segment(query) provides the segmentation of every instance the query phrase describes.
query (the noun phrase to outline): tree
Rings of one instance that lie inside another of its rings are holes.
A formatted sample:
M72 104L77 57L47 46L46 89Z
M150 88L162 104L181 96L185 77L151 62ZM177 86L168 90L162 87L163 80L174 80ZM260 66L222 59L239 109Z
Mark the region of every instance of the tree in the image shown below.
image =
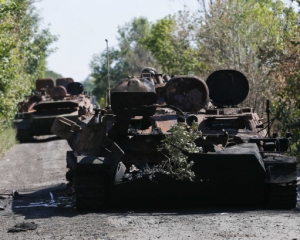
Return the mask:
M274 99L272 109L277 121L274 127L275 130L283 134L289 132L291 132L293 136L292 154L299 158L300 156L300 106L300 60L300 50L299 46L300 42L300 32L298 27L294 29L293 34L287 37L285 47L280 51L273 51L267 55L269 63L272 67L272 71L270 73L270 77L276 84L278 91Z
M153 54L162 67L164 73L171 75L177 74L182 75L197 73L202 72L206 68L197 57L197 49L193 45L193 26L190 21L189 11L182 11L184 12L179 12L177 16L169 16L157 21L156 23L152 25L149 34L145 35L140 42Z
M149 22L146 18L141 17L139 18L134 18L131 22L127 23L123 26L118 28L119 54L119 58L116 66L119 70L124 71L129 75L135 76L139 76L142 70L146 66L150 66L160 70L160 67L156 60L152 55L141 43L143 37L149 33L151 24Z
M150 23L144 18L135 18L131 21L118 29L119 36L118 37L119 44L117 49L113 48L109 48L110 77L111 88L118 82L130 75L140 76L142 69L146 66L151 66L156 68L159 70L160 68L148 50L145 49L140 43L140 39L149 31ZM94 85L93 94L95 94L99 103L107 94L108 85L107 50L105 50L99 54L95 54L92 58L90 65L92 72L91 76L94 80ZM105 104L103 100L100 105Z
M119 62L119 51L113 48L110 48L107 55L107 51L103 51L102 53L94 55L90 64L90 68L92 69L91 77L93 78L94 84L93 93L96 97L98 102L102 105L107 105L106 101L108 92L109 84L110 84L110 88L114 86L118 81L127 77L126 73L123 71L119 71L120 66ZM110 79L108 79L108 73L107 56L109 59L109 63L110 63L109 67ZM111 67L112 64L115 67Z
M95 85L95 79L92 77L88 76L82 83L85 91L92 93L94 91Z
M55 79L59 78L63 78L63 76L62 75L51 70L46 70L45 73L45 78L51 78L55 80Z
M280 49L284 43L284 35L293 30L285 28L294 20L287 14L288 10L282 1L275 1L265 0L261 1L255 0L243 0L239 1L227 0L220 0L210 1L210 5L206 5L204 0L201 0L203 6L202 11L195 15L198 20L199 24L197 39L201 58L208 65L210 69L216 69L229 68L242 71L248 78L250 86L250 91L247 99L244 104L254 107L261 115L265 110L264 104L266 98L272 98L275 94L276 89L274 83L268 76L270 69L268 62L263 60L260 56L261 49L268 46L274 49Z
M33 6L33 1L29 0L20 0L0 1L0 2L0 126L0 131L5 127L9 126L17 108L17 103L23 99L25 94L29 93L36 79L44 76L46 62L46 58L51 51L48 46L57 38L51 35L48 29L39 29L40 19Z

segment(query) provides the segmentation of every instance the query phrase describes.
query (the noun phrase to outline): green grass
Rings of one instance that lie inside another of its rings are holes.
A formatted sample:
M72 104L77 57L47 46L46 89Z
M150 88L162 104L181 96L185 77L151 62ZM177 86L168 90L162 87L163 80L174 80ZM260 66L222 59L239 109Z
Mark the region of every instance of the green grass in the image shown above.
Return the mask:
M12 147L19 142L16 139L16 131L13 127L5 129L3 132L0 133L0 157L1 157Z

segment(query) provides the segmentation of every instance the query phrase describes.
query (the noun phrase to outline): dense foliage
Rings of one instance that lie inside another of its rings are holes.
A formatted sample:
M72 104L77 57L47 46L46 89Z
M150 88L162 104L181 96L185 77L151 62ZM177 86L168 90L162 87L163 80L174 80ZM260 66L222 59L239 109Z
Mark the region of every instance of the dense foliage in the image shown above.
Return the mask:
M293 38L290 42L285 45L284 50L279 54L278 58L274 64L273 70L270 75L273 81L277 82L278 90L273 103L273 112L277 120L274 125L274 129L280 132L284 133L291 132L294 140L292 148L292 154L297 156L300 160L300 93L299 88L300 90L300 50L299 46L300 42L300 37L296 38Z
M198 52L197 48L193 47L193 26L187 21L190 20L188 12L180 12L177 17L167 17L158 21L152 25L150 32L142 39L141 44L147 48L155 57L161 66L163 71L169 75L180 74L198 73L202 71L206 68L198 58Z
M36 79L44 76L45 70L46 57L50 53L49 46L52 42L56 40L56 37L51 35L48 29L39 29L40 19L33 5L33 0L0 0L0 127L0 132L11 124L11 120L16 112L17 103L24 99L24 95L29 93Z

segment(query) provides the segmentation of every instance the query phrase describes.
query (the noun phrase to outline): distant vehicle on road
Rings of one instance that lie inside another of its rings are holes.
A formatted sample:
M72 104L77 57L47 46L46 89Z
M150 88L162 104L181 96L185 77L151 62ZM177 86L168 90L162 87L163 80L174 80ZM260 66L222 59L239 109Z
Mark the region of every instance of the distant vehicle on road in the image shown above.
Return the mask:
M18 104L18 111L13 121L13 124L17 131L17 139L21 142L27 142L31 141L33 136L51 135L51 128L54 121L57 116L62 116L70 120L75 121L79 115L85 115L91 113L93 108L93 104L95 100L94 96L85 92L81 83L75 81L71 78L60 78L55 81L52 79L46 78L48 79L40 79L36 80L36 88L31 95L26 97L26 99Z

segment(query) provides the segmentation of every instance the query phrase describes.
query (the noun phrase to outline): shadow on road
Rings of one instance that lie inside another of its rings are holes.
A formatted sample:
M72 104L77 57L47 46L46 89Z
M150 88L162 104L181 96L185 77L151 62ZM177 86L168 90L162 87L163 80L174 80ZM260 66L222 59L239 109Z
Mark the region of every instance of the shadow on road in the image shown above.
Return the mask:
M59 216L72 217L78 213L70 204L72 200L72 196L67 196L66 185L59 185L51 186L47 188L39 189L32 189L28 190L28 193L24 192L20 192L20 195L15 197L12 202L12 212L16 214L25 216L25 219L48 218L54 216Z
M27 193L20 193L20 197L14 198L12 204L12 213L23 216L27 219L48 218L56 216L73 217L79 215L94 213L101 214L124 217L125 216L134 214L145 215L177 215L212 214L220 213L221 214L238 213L256 211L264 211L267 210L259 207L232 207L216 205L212 205L203 207L188 206L184 203L180 204L176 204L176 208L172 207L142 207L144 208L134 206L122 207L115 206L114 208L103 210L105 211L85 212L78 212L73 205L74 197L66 187L65 185L57 185L42 189L31 189L31 191ZM300 209L294 209L285 211L289 212L299 212ZM148 206L146 200L144 206Z
M38 143L47 142L51 141L62 140L60 137L53 135L46 135L48 136L43 136L35 137L32 142L33 143Z

